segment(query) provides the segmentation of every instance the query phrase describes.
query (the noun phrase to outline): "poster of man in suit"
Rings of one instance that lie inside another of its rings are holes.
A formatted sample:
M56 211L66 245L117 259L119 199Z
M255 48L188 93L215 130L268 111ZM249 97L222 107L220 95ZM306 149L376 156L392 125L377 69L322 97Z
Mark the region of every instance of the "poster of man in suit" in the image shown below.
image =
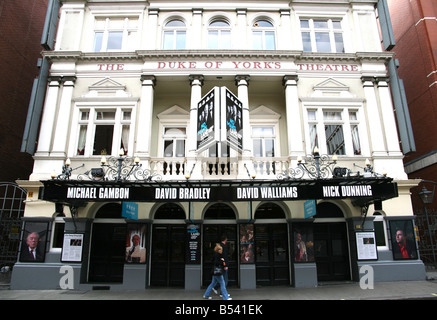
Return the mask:
M26 222L21 243L20 262L44 262L45 258L45 253L47 236L48 228L48 223L44 222Z

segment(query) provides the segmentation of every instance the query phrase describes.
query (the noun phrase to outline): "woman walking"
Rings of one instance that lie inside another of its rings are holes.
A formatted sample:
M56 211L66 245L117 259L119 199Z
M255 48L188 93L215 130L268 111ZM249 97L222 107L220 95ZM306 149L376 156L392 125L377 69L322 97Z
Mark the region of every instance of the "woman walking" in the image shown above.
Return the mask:
M212 290L218 282L219 283L223 300L233 300L228 295L225 284L223 276L223 269L226 265L225 260L223 256L223 250L220 244L216 244L214 249L214 253L213 262L214 260L213 269L212 281L202 298L209 299L213 299L210 295Z

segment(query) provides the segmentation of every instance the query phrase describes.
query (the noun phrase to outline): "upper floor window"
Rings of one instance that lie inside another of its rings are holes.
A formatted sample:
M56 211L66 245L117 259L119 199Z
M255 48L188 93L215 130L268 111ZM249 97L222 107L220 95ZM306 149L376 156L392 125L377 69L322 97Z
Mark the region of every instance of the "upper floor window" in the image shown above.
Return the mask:
M96 18L94 32L94 51L97 52L117 51L124 50L133 50L137 44L138 22L138 18L132 17L120 18Z
M175 128L171 127L169 128L164 128L163 145L164 143L164 157L185 157L185 152L186 132L186 128L182 127Z
M303 47L303 51L308 52L321 52L344 53L345 51L344 47L342 26L340 20L330 19L301 19L300 22L301 31Z
M317 109L307 109L308 128L307 145L312 151L316 146L324 153L331 155L362 155L359 127L359 115L357 110L347 108L341 109L329 109L319 108Z
M253 45L253 49L258 50L276 50L275 30L273 24L266 20L257 20L253 25L252 29Z
M208 49L231 49L231 32L230 25L226 21L222 20L216 20L209 25L208 32Z
M253 155L256 157L275 157L275 128L272 126L253 126L252 129L253 151Z
M171 20L166 24L164 28L163 41L163 49L171 50L178 49L186 49L186 26L184 22L180 20Z
M129 153L129 148L132 144L130 134L132 131L132 109L122 108L88 108L79 110L79 122L77 146L76 151L76 155L83 155L87 156L96 155L105 155L118 154L122 151L125 155Z

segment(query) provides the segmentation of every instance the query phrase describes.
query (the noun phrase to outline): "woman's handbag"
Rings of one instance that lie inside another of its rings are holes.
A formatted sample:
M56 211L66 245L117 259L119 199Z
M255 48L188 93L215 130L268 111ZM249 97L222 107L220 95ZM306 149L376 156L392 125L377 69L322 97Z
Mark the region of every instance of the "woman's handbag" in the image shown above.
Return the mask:
M214 267L213 270L213 274L214 276L218 276L222 275L222 268L220 267Z

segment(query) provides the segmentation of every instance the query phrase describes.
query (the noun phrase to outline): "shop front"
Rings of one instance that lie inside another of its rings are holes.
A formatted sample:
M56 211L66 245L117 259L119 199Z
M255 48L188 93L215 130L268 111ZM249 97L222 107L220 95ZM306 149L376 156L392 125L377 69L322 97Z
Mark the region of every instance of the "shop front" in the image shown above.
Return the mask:
M378 228L373 216L367 216L368 205L382 206L385 201L398 197L397 183L385 178L353 179L341 178L335 179L259 181L253 180L234 182L215 181L151 182L55 180L43 181L39 196L40 200L56 203L58 213L65 211L63 218L24 218L22 237L22 252L26 243L26 237L35 230L41 238L39 243L44 245L42 257L38 262L21 257L15 266L12 287L17 288L59 288L59 267L70 266L74 273L74 289L89 289L134 290L158 287L175 287L196 290L209 285L213 246L226 236L229 255L229 286L247 289L263 286L290 285L296 287L310 287L328 281L359 281L359 266L370 263L381 270L381 281L390 278L389 268L398 267L404 275L421 264L416 251L407 259L392 258L393 246L388 244L385 251L376 246L375 232ZM413 220L408 217L391 217L384 220L388 243L397 237L391 231L402 222L408 226L411 238ZM54 251L52 243L60 222L64 222L63 241L59 251ZM33 275L32 285L23 280L24 273ZM352 214L351 208L359 208L360 215ZM313 209L307 203L316 205ZM71 216L65 216L70 210Z

